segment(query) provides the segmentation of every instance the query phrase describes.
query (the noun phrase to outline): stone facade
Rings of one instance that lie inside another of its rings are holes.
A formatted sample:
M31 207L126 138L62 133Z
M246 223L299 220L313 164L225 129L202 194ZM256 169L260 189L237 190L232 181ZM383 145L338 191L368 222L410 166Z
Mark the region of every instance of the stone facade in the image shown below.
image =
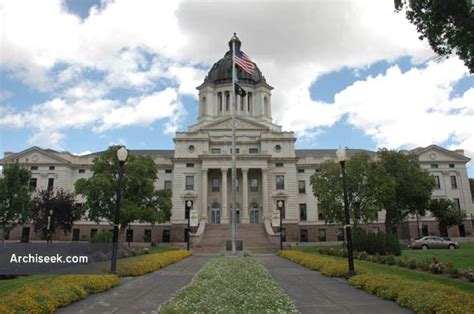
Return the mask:
M277 204L281 201L284 208L283 222L287 242L316 242L340 240L340 226L326 224L310 185L310 177L319 171L320 163L335 158L335 149L295 149L296 139L293 132L287 132L272 122L272 87L268 84L257 66L253 76L238 70L239 83L248 94L244 97L236 96L235 112L237 159L237 206L239 223L268 224L277 212ZM193 208L197 210L200 224L229 224L231 215L231 164L232 105L231 57L228 51L211 69L203 84L198 87L199 103L197 123L188 127L188 131L175 133L175 150L131 150L130 154L140 154L152 157L157 164L159 177L155 183L156 189L171 188L173 193L172 201L173 205L171 222L153 227L138 223L133 225L133 241L142 243L146 233L151 233L152 242L183 242L187 224L186 203L191 200ZM90 177L93 159L102 152L81 156L35 147L17 153L7 152L0 164L18 162L32 171L34 188L62 188L71 192L77 179ZM419 155L420 166L438 178L439 185L433 193L433 198L448 198L454 200L468 215L464 226L464 235L472 234L474 208L465 164L470 160L461 150L451 151L435 145L412 150ZM92 229L111 228L106 222L97 225L84 220L77 223L75 228L79 230L79 240L88 240ZM417 236L417 222L413 217L397 229L398 235L405 239ZM438 230L432 217L421 217L421 224L428 226L429 233L436 234ZM377 231L383 231L384 212L380 212L378 221L365 227ZM10 239L21 239L22 227L12 230ZM375 152L350 148L348 155L363 151L375 157ZM449 231L449 236L459 236L460 230L452 227ZM57 240L72 240L72 234L66 236L57 234ZM79 194L76 201L84 202ZM31 231L30 240L35 238Z

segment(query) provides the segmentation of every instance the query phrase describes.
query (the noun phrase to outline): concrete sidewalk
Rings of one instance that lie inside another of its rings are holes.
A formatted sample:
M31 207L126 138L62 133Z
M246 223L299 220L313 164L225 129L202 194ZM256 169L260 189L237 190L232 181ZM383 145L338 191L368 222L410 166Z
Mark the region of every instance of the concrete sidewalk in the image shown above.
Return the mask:
M123 278L119 286L105 292L91 295L86 299L59 310L57 313L149 313L157 309L159 305L165 302L179 289L187 285L210 257L204 256L191 256L179 262L166 267L158 271L143 276Z
M302 266L283 258L276 256L259 256L258 258L269 271L272 276L280 285L295 303L298 309L303 313L412 313L404 308L399 307L396 303L382 300L361 290L355 288L351 286L343 279L326 277L315 271L310 270Z

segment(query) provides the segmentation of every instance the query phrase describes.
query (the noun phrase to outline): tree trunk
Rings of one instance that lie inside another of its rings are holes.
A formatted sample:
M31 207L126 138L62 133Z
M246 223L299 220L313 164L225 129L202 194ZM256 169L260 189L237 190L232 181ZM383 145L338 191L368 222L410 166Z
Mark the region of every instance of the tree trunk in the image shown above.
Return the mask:
M392 220L392 216L389 211L386 210L385 225L385 233L388 234L393 234L392 230L393 228Z

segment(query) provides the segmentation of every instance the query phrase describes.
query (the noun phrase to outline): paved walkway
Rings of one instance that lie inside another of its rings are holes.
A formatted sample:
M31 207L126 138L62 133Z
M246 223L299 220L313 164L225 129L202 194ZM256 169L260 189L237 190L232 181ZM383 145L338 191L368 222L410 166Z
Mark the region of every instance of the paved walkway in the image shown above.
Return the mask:
M411 313L411 312L398 306L396 303L382 300L361 290L355 288L351 286L343 279L326 277L315 271L312 271L302 266L283 258L276 256L260 256L259 259L268 270L272 276L282 287L285 291L294 301L298 309L303 313Z
M158 308L158 306L168 300L176 291L189 283L194 276L201 268L204 263L208 261L210 257L202 256L191 256L179 262L166 267L158 271L143 276L130 278L123 278L120 286L104 292L90 295L86 299L59 310L58 313L149 313Z

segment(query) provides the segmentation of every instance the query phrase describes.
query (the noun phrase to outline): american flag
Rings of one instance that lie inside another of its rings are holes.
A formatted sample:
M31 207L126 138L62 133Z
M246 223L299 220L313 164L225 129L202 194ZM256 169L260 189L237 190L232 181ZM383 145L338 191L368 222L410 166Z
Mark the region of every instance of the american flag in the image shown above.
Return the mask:
M235 50L234 60L235 64L239 66L242 70L251 75L253 74L255 69L255 65L245 53L236 47Z

